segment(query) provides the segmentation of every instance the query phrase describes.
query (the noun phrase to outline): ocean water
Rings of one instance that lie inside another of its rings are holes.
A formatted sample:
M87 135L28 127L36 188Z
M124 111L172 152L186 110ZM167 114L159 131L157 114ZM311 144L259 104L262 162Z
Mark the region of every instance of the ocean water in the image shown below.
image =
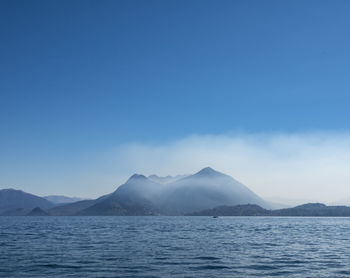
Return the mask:
M216 219L209 217L0 217L0 277L177 277L337 277L350 277L350 218L286 218L252 217L221 217Z

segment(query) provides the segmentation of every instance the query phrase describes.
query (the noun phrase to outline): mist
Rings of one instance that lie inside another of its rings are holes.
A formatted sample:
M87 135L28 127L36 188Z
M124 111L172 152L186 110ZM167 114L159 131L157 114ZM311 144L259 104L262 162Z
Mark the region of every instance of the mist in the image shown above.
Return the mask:
M332 204L350 204L350 133L344 132L310 132L306 133L270 133L258 134L236 133L217 135L193 135L162 143L126 143L113 148L109 147L92 152L88 150L73 161L62 161L52 157L41 157L41 164L35 164L29 169L22 169L20 176L13 171L3 171L3 188L14 187L40 196L49 195L58 195L77 196L85 198L95 198L113 191L135 173L142 174L148 176L154 174L160 176L192 174L208 166L231 176L248 187L262 198L279 203L294 205L310 202L322 202Z
M135 172L147 175L156 174L161 176L193 173L207 166L230 175L247 186L263 198L293 203L299 201L335 202L350 196L350 133L322 132L288 134L284 133L264 134L244 134L191 136L162 145L130 143L119 147L113 151L115 167L123 176Z

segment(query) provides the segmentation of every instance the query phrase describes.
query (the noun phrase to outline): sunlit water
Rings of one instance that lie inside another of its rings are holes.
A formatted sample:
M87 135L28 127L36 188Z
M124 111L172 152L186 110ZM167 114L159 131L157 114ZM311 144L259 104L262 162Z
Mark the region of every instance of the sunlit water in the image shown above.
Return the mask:
M223 217L215 219L208 217L0 217L0 277L7 277L223 277L350 277L350 218L303 218Z

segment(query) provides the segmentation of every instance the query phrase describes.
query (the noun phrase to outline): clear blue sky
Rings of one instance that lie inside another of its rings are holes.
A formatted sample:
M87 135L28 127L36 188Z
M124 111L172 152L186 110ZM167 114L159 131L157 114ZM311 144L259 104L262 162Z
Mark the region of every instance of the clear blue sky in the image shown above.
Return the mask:
M30 180L32 173L52 172L63 165L72 171L86 152L102 151L131 141L142 142L166 142L192 134L221 134L237 130L251 132L290 132L314 130L348 130L350 125L350 50L350 1L248 1L180 1L31 1L1 0L0 5L0 188L26 182L34 184L37 179Z

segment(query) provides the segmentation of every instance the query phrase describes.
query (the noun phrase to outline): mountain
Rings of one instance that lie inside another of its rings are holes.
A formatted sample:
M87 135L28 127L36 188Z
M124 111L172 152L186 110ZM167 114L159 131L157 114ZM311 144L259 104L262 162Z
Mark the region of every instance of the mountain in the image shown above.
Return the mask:
M207 167L192 175L170 177L159 177L155 175L148 177L139 174L135 174L113 192L94 200L85 200L74 202L67 204L57 204L55 206L47 200L21 191L3 193L4 209L7 214L16 215L21 215L34 214L43 215L47 213L51 215L158 215L181 215L198 211L211 209L220 206L229 206L249 204L253 204L261 206L268 209L270 204L266 202L248 188L231 177ZM43 211L37 210L29 211L37 207ZM52 201L57 201L57 199L51 198ZM58 199L62 200L61 195Z
M28 213L27 212L26 216L49 216L49 214L40 208L38 207L37 207L33 209Z
M295 217L299 216L308 217L350 217L350 207L344 206L327 206L323 204L317 203L310 203L302 205L291 208L275 210L268 210L264 209L259 206L255 205L224 206L216 207L212 209L204 210L187 214L187 215L192 216L291 216Z
M52 203L45 199L41 197L36 196L32 194L27 193L20 190L10 189L2 189L4 190L0 190L0 210L3 212L7 210L20 208L27 209L32 209L36 207L39 207L45 209L52 207L53 207L53 203Z
M142 175L134 174L126 183L122 185L113 193L101 199L91 206L78 213L80 215L156 215L160 214L153 202L159 198L162 191L162 185L154 182Z
M270 205L245 186L229 176L207 167L195 174L184 178L169 184L169 187L164 194L161 206L161 208L169 214L183 214L205 209L213 208L217 206L245 204L256 204L267 208Z
M180 215L204 209L208 209L222 205L255 204L266 207L270 207L267 203L245 186L229 176L216 171L208 167L193 175L187 176L165 184L156 182L152 179L148 178L143 175L134 174L126 183L122 185L114 192L102 200L96 202L91 206L84 209L77 214L82 215Z
M52 195L48 196L44 196L43 198L49 201L54 204L66 204L81 201L85 199L81 198L75 197L70 197L59 195Z

